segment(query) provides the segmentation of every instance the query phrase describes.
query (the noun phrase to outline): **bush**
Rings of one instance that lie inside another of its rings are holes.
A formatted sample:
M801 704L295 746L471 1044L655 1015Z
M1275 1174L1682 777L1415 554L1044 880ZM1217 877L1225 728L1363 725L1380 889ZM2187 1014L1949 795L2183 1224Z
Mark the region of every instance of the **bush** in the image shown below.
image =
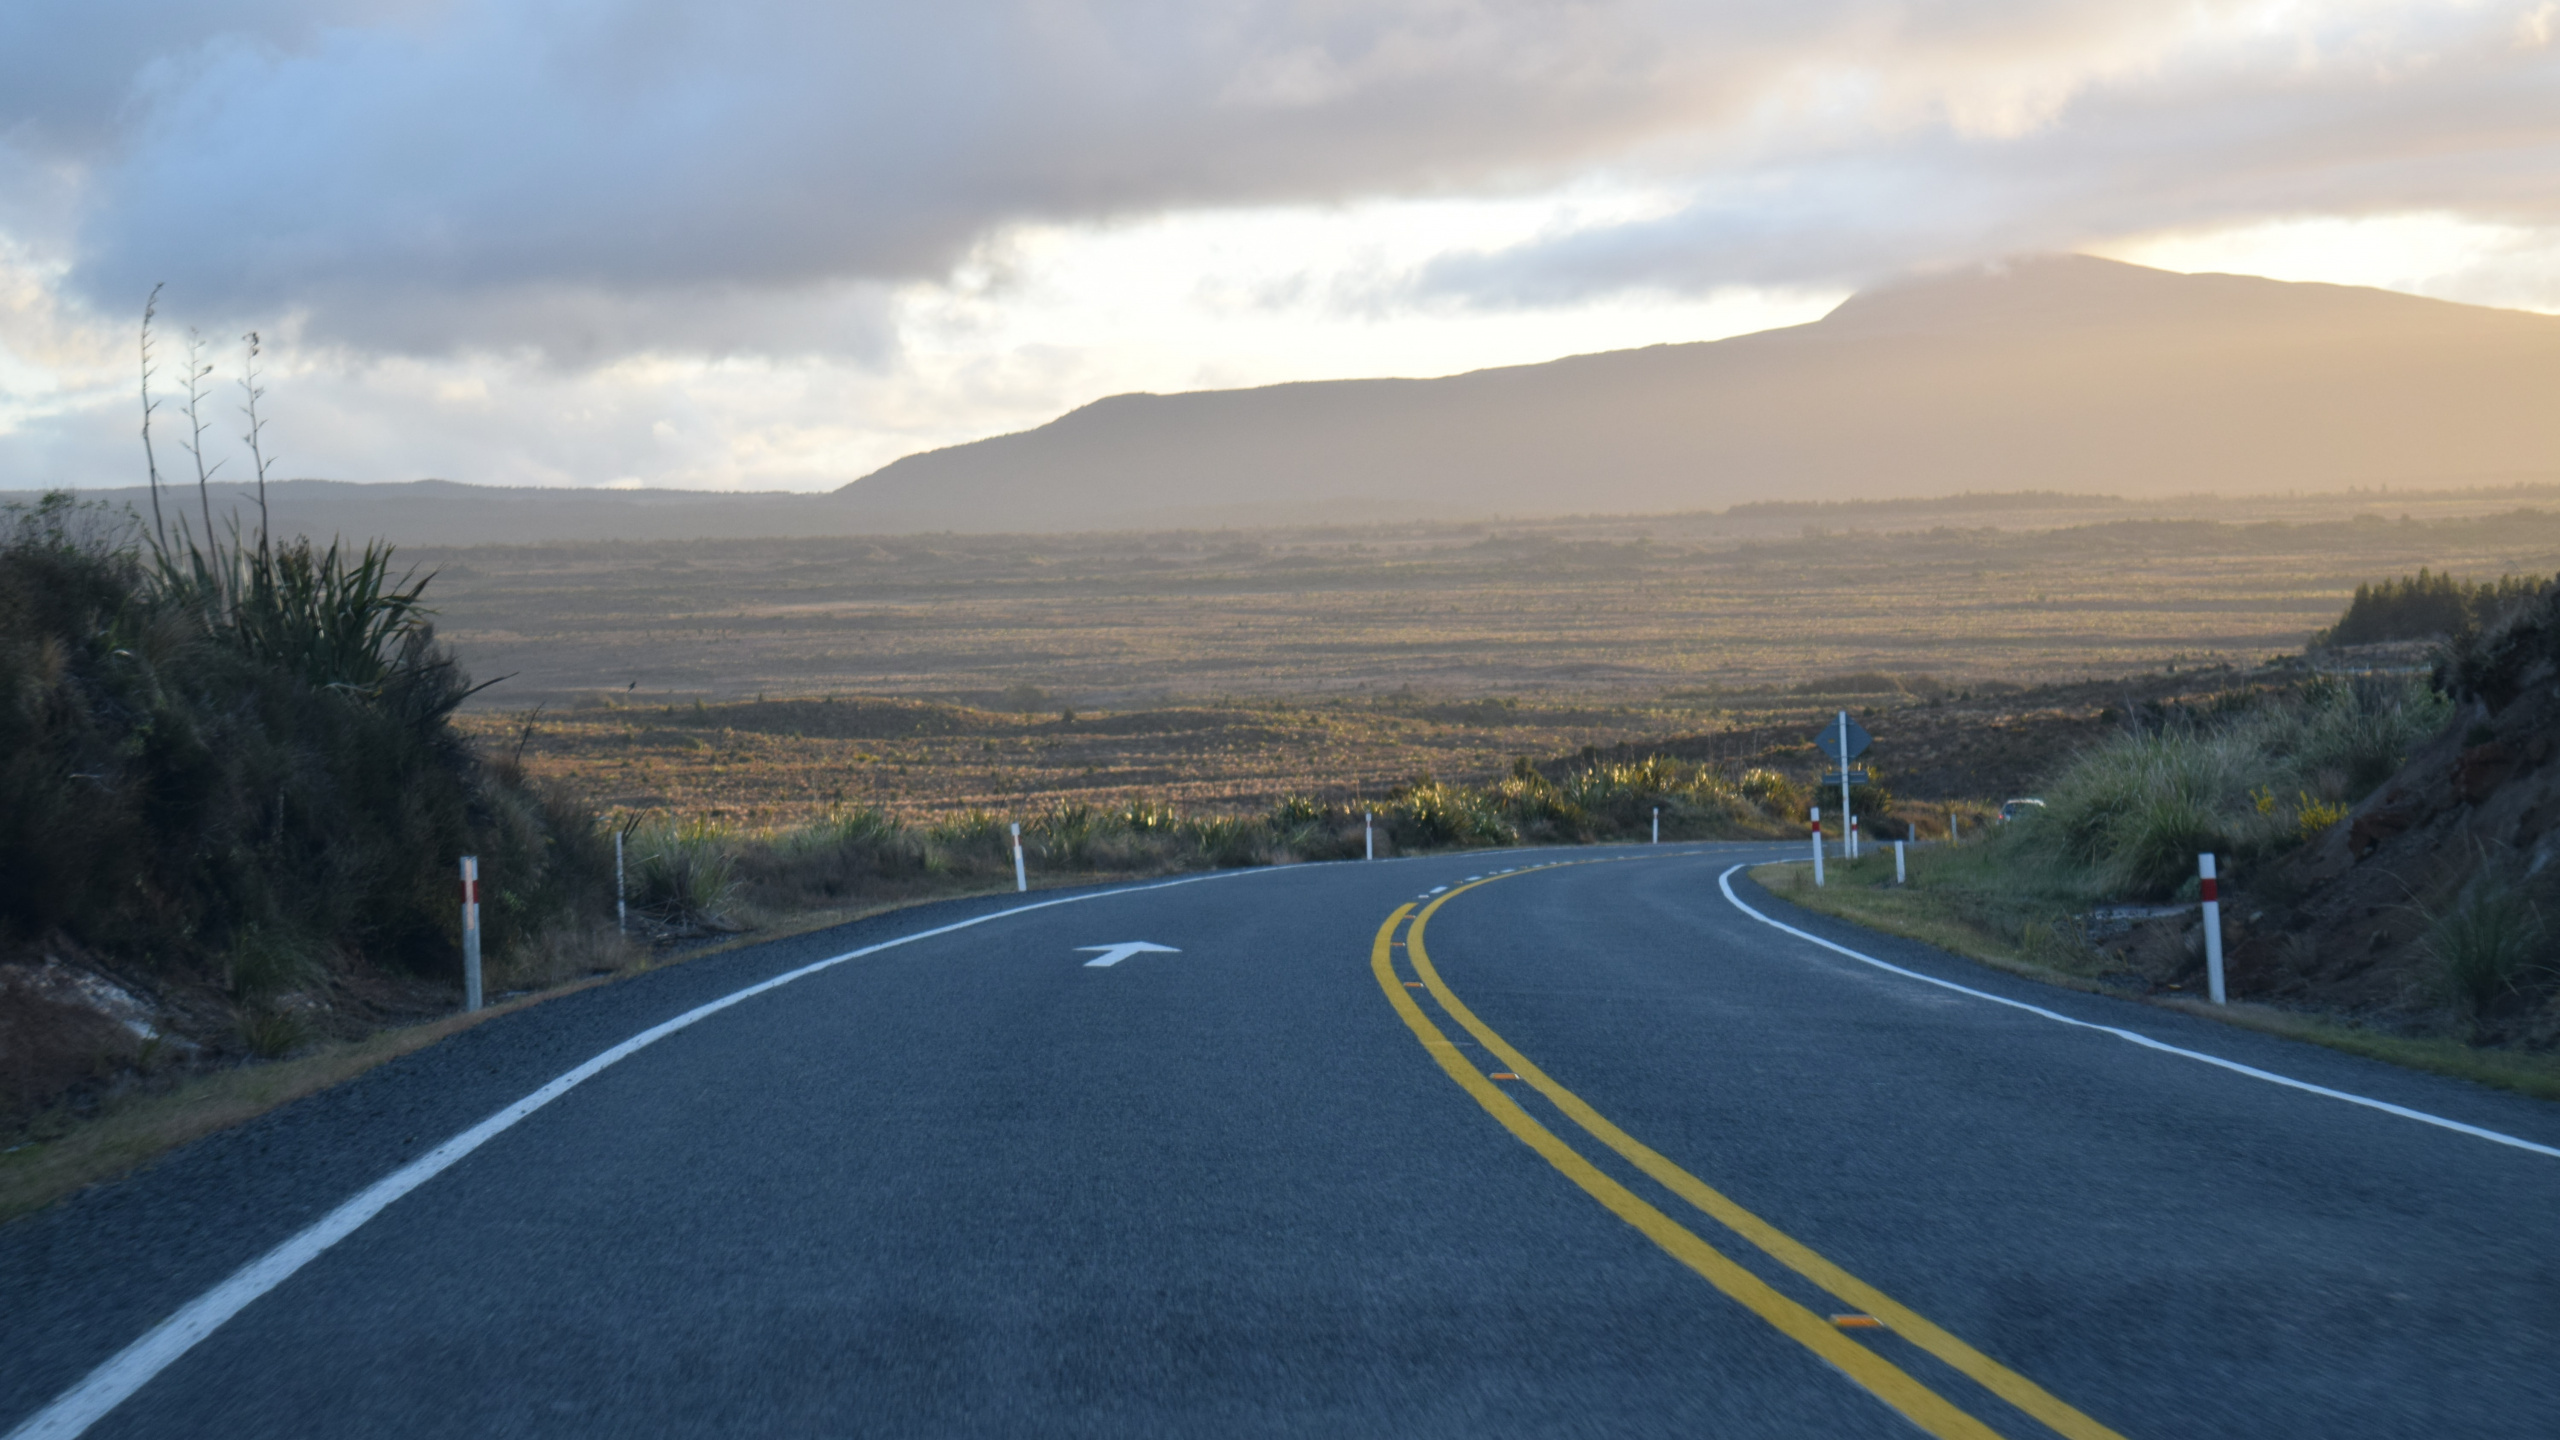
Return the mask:
M728 927L733 922L728 912L737 895L739 862L732 836L704 820L685 820L645 827L634 832L629 846L636 859L629 871L632 908L665 929L681 934Z
M2353 681L2315 680L2293 696L2256 694L2245 704L2210 707L2152 729L2115 738L2081 754L2046 786L2047 808L2020 823L2020 835L2033 837L2116 893L2164 896L2193 874L2197 856L2208 851L2254 858L2279 853L2318 834L2398 769L2413 745L2443 727L2451 704L2424 684L2405 677L2362 677Z
M241 1005L265 1004L361 960L458 979L457 857L481 856L486 943L499 950L582 905L591 912L609 898L609 864L588 818L528 784L511 763L483 764L448 722L472 687L432 629L416 577L392 577L390 551L242 542L154 541L127 516L53 496L31 509L12 507L0 536L0 942L28 943L56 931L141 973L217 987Z
M2447 998L2467 1014L2479 1018L2550 969L2543 959L2544 924L2525 887L2506 865L2482 864L2446 911L2434 919L2424 938L2424 947L2437 964Z

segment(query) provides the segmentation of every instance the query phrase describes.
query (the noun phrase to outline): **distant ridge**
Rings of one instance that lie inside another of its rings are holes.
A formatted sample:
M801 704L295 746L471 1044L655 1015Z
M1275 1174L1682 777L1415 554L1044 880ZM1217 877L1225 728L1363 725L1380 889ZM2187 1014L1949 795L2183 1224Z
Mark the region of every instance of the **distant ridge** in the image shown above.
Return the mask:
M834 494L479 486L438 479L385 483L297 479L269 482L269 508L277 533L358 538L387 537L402 545L549 544L618 540L649 541L852 535L869 526ZM217 526L237 515L245 528L255 520L256 504L253 486L218 481L208 488ZM129 506L140 516L150 514L146 486L80 491L81 499ZM192 481L163 487L163 502L201 528L195 485ZM31 502L33 492L0 493L0 501Z
M1428 380L1351 380L1098 400L1037 429L906 457L839 491L873 530L1027 531L1690 511L1757 502L1936 496L1972 491L2107 493L2133 498L2560 479L2560 318L2454 304L2384 291L2226 275L2181 275L2078 255L2029 259L1858 293L1818 322L1713 342L1604 353Z

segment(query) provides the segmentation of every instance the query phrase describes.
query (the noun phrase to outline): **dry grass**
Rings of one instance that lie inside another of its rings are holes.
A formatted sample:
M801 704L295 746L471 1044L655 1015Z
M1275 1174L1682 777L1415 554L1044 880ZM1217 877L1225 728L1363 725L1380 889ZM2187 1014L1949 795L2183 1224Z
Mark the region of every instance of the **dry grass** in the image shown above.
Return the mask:
M1327 798L1377 794L1420 775L1472 777L1504 771L1515 756L1552 757L1703 733L1739 762L1780 741L1763 713L1694 705L1562 708L1343 701L1208 704L1129 712L1024 715L967 706L871 697L657 706L601 704L540 717L523 749L534 775L568 783L603 811L666 812L748 825L799 824L844 807L874 805L923 816L985 808L1019 816L1060 801L1105 804L1142 800L1193 810L1258 810L1291 793ZM464 729L511 748L522 737L524 717L481 712L463 717ZM1806 718L1791 728L1811 732L1813 710L1796 704Z
M2400 495L2135 507L2103 523L1996 529L2020 516L1858 505L1655 518L1347 530L1012 537L915 536L404 551L440 572L429 595L475 674L514 676L482 699L505 709L614 694L645 704L828 693L907 696L998 708L1008 687L1038 689L1032 708L1132 712L1237 698L1378 698L1398 693L1512 697L1540 707L1719 705L1728 694L1861 670L2030 683L2291 652L2337 616L2357 584L2427 566L2475 577L2560 570L2560 514L2514 510L2514 498L2455 502Z

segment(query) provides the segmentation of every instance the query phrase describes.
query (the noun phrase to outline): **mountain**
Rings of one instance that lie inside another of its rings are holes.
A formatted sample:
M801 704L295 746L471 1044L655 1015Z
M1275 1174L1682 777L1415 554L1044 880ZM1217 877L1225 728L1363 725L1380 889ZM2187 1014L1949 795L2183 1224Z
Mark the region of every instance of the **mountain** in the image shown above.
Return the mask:
M2039 257L1858 293L1816 323L1714 341L1589 355L1426 380L1351 380L1100 400L1035 429L906 457L840 490L866 530L1018 531L1699 510L1768 499L1840 499L2028 489L2147 496L2514 482L2560 475L2560 318L2448 303L2380 290L2162 271L2082 256Z

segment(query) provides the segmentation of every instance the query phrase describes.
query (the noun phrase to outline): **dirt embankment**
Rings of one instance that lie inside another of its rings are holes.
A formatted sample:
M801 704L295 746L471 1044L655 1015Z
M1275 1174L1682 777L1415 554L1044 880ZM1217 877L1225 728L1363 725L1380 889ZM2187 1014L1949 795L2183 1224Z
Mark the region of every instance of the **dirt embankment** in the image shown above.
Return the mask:
M2316 840L2238 888L2231 979L2240 994L2383 1015L2415 1016L2449 1008L2466 1012L2478 1041L2539 1047L2560 1042L2560 993L2555 993L2552 932L2541 922L2560 870L2560 677L2550 655L2512 655L2505 674L2474 675L2455 720L2384 785ZM2480 974L2465 995L2462 948L2496 950L2509 949L2506 975ZM2477 918L2470 936L2454 927L2466 914Z

